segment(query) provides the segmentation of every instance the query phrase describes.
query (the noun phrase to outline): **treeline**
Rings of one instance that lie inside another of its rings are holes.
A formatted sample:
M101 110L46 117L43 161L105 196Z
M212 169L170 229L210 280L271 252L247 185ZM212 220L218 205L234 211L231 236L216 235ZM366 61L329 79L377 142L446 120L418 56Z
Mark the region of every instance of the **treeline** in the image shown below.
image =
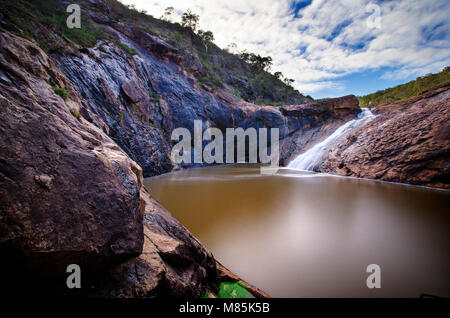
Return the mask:
M362 97L358 97L360 106L365 106L372 107L381 104L391 103L417 95L429 89L443 84L450 83L450 66L448 66L440 72L435 74L428 74L422 77L418 77L414 80L407 83L373 93Z
M231 42L225 50L228 52L237 56L251 67L253 71L259 72L264 71L269 72L273 63L272 57L268 56L261 56L261 55L245 51L237 52L237 45ZM199 36L204 43L206 51L208 50L208 46L215 40L212 31L206 31L199 29L198 30L200 17L189 9L181 15L181 26L188 28L195 34ZM172 23L174 22L175 11L173 7L167 7L160 19ZM287 86L291 87L295 80L293 79L287 78L280 72L276 72L272 74L279 80L283 81Z
M180 14L172 7L167 7L159 19L150 15L145 11L136 9L135 5L125 5L115 0L102 0L112 8L109 16L113 19L141 29L162 39L179 50L180 56L184 58L183 69L197 77L201 86L214 90L221 89L250 102L261 105L273 105L302 104L312 100L311 96L305 96L293 87L294 80L286 77L280 72L271 72L273 60L271 56L264 56L238 49L236 44L232 43L223 49L214 44L214 36L213 32L201 28L200 16L189 9Z

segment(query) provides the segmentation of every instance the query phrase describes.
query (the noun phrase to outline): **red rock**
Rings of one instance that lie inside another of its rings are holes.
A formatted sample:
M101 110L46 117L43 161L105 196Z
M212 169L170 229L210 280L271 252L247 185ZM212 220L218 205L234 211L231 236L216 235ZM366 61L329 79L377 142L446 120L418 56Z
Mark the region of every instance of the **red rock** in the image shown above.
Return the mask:
M46 54L29 41L5 32L0 32L0 185L0 250L2 257L0 276L2 287L11 293L24 291L23 285L27 284L27 293L37 296L56 296L151 297L159 296L182 297L199 297L204 290L217 290L219 278L214 257L192 234L150 196L143 186L142 169L112 140L101 129L84 118L70 113L74 109L84 109L89 118L95 118L94 114L80 105L75 90ZM66 267L70 264L80 264L83 281L81 290L72 292L65 287ZM134 83L123 84L124 93L138 105L143 103L141 88ZM52 86L65 87L71 96L65 101L54 93Z
M346 138L340 141L324 163L319 167L320 171L343 175L422 185L434 187L450 188L449 172L450 164L449 156L450 146L450 96L450 89L438 89L410 99L387 105L383 105L379 108L385 112L359 128Z

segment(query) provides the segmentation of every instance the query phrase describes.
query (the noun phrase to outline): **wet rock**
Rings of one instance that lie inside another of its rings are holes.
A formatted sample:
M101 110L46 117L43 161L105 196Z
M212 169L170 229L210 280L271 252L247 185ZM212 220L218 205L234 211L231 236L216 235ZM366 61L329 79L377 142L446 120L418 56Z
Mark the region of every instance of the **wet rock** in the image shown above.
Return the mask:
M327 160L318 169L322 171L342 175L429 186L434 187L449 188L450 182L449 176L450 162L449 158L450 146L450 90L438 89L435 94L431 92L392 104L379 106L384 112L371 121L357 129L349 136L338 141L335 149L330 154Z

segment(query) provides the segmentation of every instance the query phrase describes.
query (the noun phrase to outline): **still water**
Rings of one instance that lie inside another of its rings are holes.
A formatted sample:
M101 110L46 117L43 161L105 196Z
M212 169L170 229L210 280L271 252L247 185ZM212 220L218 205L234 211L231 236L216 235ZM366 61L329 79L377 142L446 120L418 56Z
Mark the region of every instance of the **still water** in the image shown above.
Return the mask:
M295 170L283 169L275 176L260 175L258 166L246 165L237 165L189 169L146 179L145 184L150 193L202 242L209 248L220 262L245 280L275 297L418 297L422 294L450 297L450 191L434 190L418 187L349 178L345 178ZM366 284L368 264L378 264L381 268L381 289L368 289Z

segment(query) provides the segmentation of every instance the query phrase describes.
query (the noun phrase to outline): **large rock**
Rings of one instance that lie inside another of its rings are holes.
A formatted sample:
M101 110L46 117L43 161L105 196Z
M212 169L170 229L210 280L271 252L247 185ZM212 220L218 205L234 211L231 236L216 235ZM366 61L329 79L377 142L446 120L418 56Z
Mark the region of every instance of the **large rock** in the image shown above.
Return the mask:
M314 116L319 116L323 115L328 117L332 116L335 118L344 118L348 116L359 112L359 103L357 98L353 95L342 96L344 97L334 98L330 98L314 101L306 104L300 105L296 105L282 106L281 109L282 113L287 116L299 117Z
M202 292L208 289L217 289L219 282L215 261L211 253L207 250L177 221L167 211L154 201L146 191L142 188L140 197L145 198L144 231L144 247L141 255L111 270L98 278L90 292L91 296L112 297L156 297L167 296L171 297L196 298L200 297Z
M143 31L138 28L132 28L132 38L138 45L159 57L170 59L179 64L181 64L183 61L181 57L178 53L178 49L177 49L164 41L155 36L149 34Z
M392 104L382 105L378 107L385 112L339 141L327 160L321 164L318 170L335 174L397 182L446 188L450 187L449 173L450 169L450 89L440 88L433 92L429 91L422 95Z
M1 261L13 264L17 267L28 267L52 278L64 274L68 264L75 263L88 268L120 263L138 255L142 251L143 237L142 221L144 212L140 196L142 184L142 170L109 138L98 128L81 117L79 104L73 93L73 88L49 58L37 47L30 42L7 33L0 32L0 111L1 115L0 128L0 248L3 256ZM52 86L65 89L70 95L66 101L52 91Z
M2 255L1 272L2 287L14 292L23 293L23 284L38 294L77 296L136 297L170 296L175 297L198 297L206 288L217 290L218 279L215 261L211 253L147 193L143 185L142 169L123 152L103 131L79 115L80 106L75 90L47 56L31 42L0 31L0 136L0 251ZM82 272L82 290L71 290L66 289L66 266L73 263L80 265ZM53 92L52 86L66 89L70 96L65 100Z

